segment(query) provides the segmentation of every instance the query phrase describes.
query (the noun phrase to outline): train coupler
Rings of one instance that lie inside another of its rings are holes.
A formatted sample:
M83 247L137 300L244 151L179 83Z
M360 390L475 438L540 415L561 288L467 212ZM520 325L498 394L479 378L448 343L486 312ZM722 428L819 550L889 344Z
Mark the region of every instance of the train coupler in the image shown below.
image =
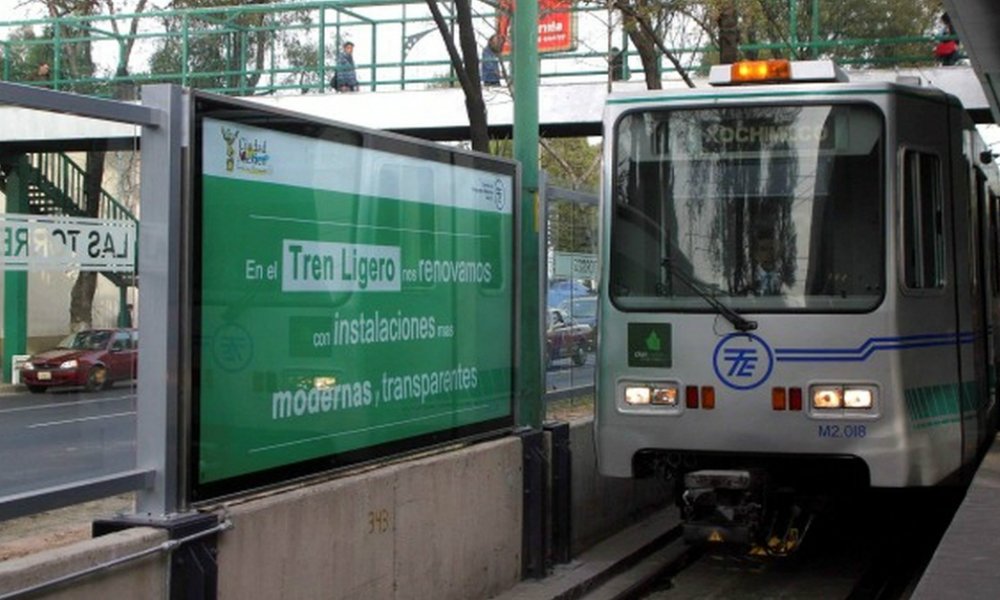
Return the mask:
M681 498L681 510L683 521L683 532L685 541L694 545L714 545L732 547L752 547L759 535L764 511L765 474L761 472L749 470L701 470L685 474L684 479L685 490Z

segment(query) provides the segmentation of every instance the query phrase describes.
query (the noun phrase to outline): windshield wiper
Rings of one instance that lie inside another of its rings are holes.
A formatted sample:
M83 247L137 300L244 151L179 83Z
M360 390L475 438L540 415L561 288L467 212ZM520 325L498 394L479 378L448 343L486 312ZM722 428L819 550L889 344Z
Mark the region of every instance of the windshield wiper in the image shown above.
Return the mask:
M668 258L661 260L661 266L666 269L669 274L676 277L693 291L733 325L735 329L741 332L751 331L757 329L757 322L745 318L712 295L706 292L698 282L679 269L674 268L672 261Z

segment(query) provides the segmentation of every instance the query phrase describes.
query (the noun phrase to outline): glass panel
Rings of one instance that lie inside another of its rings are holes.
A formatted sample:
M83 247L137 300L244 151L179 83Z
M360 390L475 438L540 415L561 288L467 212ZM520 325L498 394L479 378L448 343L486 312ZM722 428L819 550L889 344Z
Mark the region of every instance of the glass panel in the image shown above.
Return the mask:
M615 130L610 293L614 303L626 310L712 310L695 289L717 296L732 308L762 312L790 311L871 310L881 299L884 287L883 264L870 258L883 254L882 120L877 110L866 106L773 106L637 112L624 115Z
M44 152L32 150L30 142L21 141L0 160L6 240L2 295L4 360L0 402L0 498L133 470L136 464L136 387L138 348L133 334L138 300L136 269L139 203L139 159L134 128L108 124L107 138L47 139ZM60 121L51 131L69 131L80 137L97 136L93 125L73 117L24 110L16 121L35 125L34 136L53 135L36 123ZM8 128L0 145L17 135L19 126ZM91 520L97 513L79 517L81 522Z
M939 288L944 286L944 247L940 182L940 162L937 156L915 151L905 151L904 158L903 189L904 259L904 280L907 287L912 289Z
M563 200L549 202L547 227L548 249L545 338L546 391L557 392L594 385L595 356L597 331L596 258L596 204L585 204ZM560 412L552 418L566 418L565 407L559 407Z

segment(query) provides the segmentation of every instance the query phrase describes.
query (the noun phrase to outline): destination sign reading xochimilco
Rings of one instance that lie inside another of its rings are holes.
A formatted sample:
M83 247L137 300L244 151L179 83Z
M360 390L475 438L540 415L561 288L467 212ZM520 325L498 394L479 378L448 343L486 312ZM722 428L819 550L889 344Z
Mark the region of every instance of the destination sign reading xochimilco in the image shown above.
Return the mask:
M429 150L395 138L382 139L379 149L206 117L201 120L200 254L196 436L197 486L295 465L341 465L439 439L435 434L474 431L478 425L512 419L513 218L514 168L510 163L484 162L504 168L482 168L469 154L447 148Z

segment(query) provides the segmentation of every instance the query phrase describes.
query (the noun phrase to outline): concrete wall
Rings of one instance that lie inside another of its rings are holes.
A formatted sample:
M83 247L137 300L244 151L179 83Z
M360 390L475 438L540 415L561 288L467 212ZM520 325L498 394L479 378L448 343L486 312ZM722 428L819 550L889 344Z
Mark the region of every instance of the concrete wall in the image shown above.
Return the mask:
M451 451L437 453L327 481L274 492L218 508L234 526L218 536L218 597L222 599L372 598L395 599L473 600L492 597L516 585L521 575L523 504L522 445L519 437L510 436ZM591 420L571 425L573 544L574 554L666 501L665 486L657 481L634 482L597 478ZM117 533L0 564L0 595L161 543L165 532L140 528ZM118 567L107 573L83 579L45 597L69 600L100 598L166 599L167 571L164 553Z
M636 480L601 477L597 473L596 452L592 418L571 422L570 439L572 458L572 526L571 552L575 556L602 539L618 531L638 518L671 501L672 488L663 481L655 478Z
M487 598L514 585L520 578L522 499L521 446L519 438L510 437L457 451L408 462L230 507L228 513L235 527L220 538L219 595L220 599L274 598L433 598L437 600Z
M0 563L0 595L26 589L118 558L154 547L166 541L167 535L164 531L145 528L137 528L111 534L83 542ZM158 600L167 598L167 556L162 553L154 553L145 558L51 589L45 596L31 596L57 600L79 600L103 598Z

